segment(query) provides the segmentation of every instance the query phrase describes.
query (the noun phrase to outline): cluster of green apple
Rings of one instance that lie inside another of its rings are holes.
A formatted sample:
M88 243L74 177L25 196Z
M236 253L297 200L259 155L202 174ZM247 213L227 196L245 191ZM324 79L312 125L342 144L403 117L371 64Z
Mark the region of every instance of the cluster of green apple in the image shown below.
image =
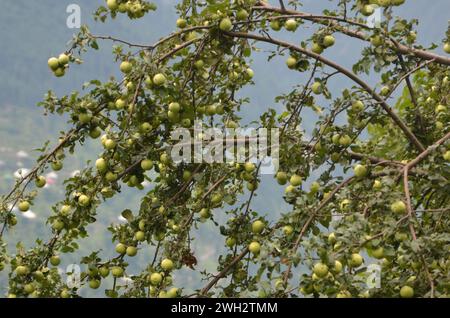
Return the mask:
M289 184L285 189L285 193L293 193L296 189L298 187L302 185L303 181L301 176L295 173L293 174L289 177L287 173L282 171L278 171L275 176L276 179L279 185L286 185L289 180Z
M14 266L13 271L17 279L19 279L20 283L16 283L15 288L21 291L25 294L32 298L42 297L41 292L45 288L48 283L48 279L52 280L51 276L57 272L57 269L53 269L46 267L46 266L40 269L34 269L34 267L26 264L22 262L18 262L18 264ZM59 266L61 262L59 255L53 255L48 258L48 262L55 267ZM15 293L8 294L8 298L17 298Z
M317 54L322 54L325 49L330 47L334 45L335 43L335 38L331 35L329 34L327 35L315 37L311 48L311 51Z
M113 13L118 13L127 14L129 18L134 19L140 18L144 16L148 11L157 9L155 5L141 0L106 0L106 4L109 10Z
M284 28L288 31L292 32L296 31L298 27L298 23L296 19L292 18L286 20L285 19L284 24L282 20L276 17L275 17L271 19L270 24L271 29L275 31L280 31L284 25Z
M70 56L65 53L61 53L58 58L56 57L51 57L48 61L48 66L52 71L56 77L63 77L65 74L67 68L70 61Z

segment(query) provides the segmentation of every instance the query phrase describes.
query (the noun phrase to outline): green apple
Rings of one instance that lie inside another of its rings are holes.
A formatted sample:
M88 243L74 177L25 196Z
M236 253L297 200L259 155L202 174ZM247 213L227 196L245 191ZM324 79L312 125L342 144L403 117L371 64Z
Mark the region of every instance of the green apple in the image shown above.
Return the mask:
M118 177L117 174L114 173L110 171L106 173L105 176L106 181L111 182L112 182L116 181Z
M287 194L291 193L295 191L295 186L291 185L288 185L285 189L285 193Z
M310 188L310 193L314 194L318 192L320 190L320 186L319 182L315 181L311 183Z
M115 251L120 254L122 255L126 253L127 247L127 246L121 243L118 243L115 248Z
M80 206L85 207L89 205L90 203L90 198L86 195L80 195L78 199L78 202Z
M242 9L238 11L236 15L237 20L242 21L246 20L248 18L249 14L245 9Z
M245 72L245 77L249 80L253 78L254 76L254 72L251 68L247 68Z
M262 220L257 220L252 223L252 232L255 234L259 234L264 230L265 226L264 222L260 221Z
M116 100L115 105L116 109L123 109L126 105L126 101L120 98Z
M340 261L336 260L335 261L333 269L333 272L338 273L340 273L342 271L343 267L342 263Z
M335 38L331 35L326 35L323 39L323 43L322 41L323 46L327 48L333 46L335 43Z
M330 159L333 161L331 162L335 162L335 163L339 161L341 157L341 154L336 152L335 152L331 154Z
M141 163L141 167L144 171L148 171L152 169L153 167L153 161L149 159L143 159Z
M372 36L370 40L372 45L376 47L378 47L382 45L383 43L383 39L378 35L374 35L376 36Z
M112 139L106 139L104 143L104 145L105 149L109 150L113 150L116 146L116 142Z
M283 232L286 236L290 236L294 231L294 229L291 225L287 225L283 227Z
M414 289L412 287L408 286L403 286L400 290L400 296L403 298L410 298L414 297Z
M30 294L32 294L35 290L35 289L34 285L30 283L31 284L28 284L24 285L24 289L25 293Z
M251 173L256 169L256 168L255 164L250 162L246 162L244 165L244 168L246 172Z
M63 205L60 209L60 213L62 216L66 216L69 215L69 214L71 210L71 206L69 205Z
M137 255L138 249L134 246L128 246L126 249L126 253L129 257L133 257Z
M150 283L155 286L159 285L162 281L162 277L163 278L161 274L156 272L150 275Z
M21 276L27 275L29 272L29 270L27 266L20 265L16 267L15 271L16 275Z
M168 272L173 270L174 266L174 264L172 260L166 258L161 261L161 267L164 271Z
M225 32L231 31L233 27L233 25L230 19L229 18L225 18L223 19L222 19L219 25L220 30L224 31Z
M295 174L291 176L290 180L289 180L291 185L295 187L300 186L302 184L302 180L301 176L300 176L296 174Z
M96 139L100 137L102 131L101 130L99 127L94 127L96 128L91 129L89 133L89 135L92 139Z
M335 244L337 240L336 241L336 236L334 232L333 232L329 234L327 238L328 243L333 244Z
M58 266L61 262L61 260L58 255L52 255L54 256L50 257L50 264L52 264L54 266Z
M380 91L380 94L383 96L388 96L390 92L390 88L387 86L383 86Z
M199 213L200 217L204 219L206 219L210 217L211 216L210 211L210 210L206 208L202 208Z
M287 31L295 31L297 28L297 23L295 19L288 19L285 23L285 27Z
M97 159L95 164L97 169L100 173L103 173L107 171L108 167L105 159L104 158L101 158Z
M272 20L271 19L270 25L271 29L275 31L280 31L282 27L278 20L276 19Z
M362 178L366 176L368 171L366 166L364 165L359 164L355 166L354 169L355 176L358 178Z
M228 237L226 240L226 242L225 242L227 247L232 248L234 245L235 247L236 241L236 239L232 237Z
M69 298L70 298L71 295L70 294L68 290L65 289L61 291L60 296L60 297L64 299Z
M180 121L180 117L178 112L173 112L169 110L167 113L167 116L169 120L173 123L178 123Z
M182 18L178 18L180 19L177 19L176 24L177 27L181 29L183 29L187 26L187 22L186 19Z
M124 61L120 64L120 68L121 72L122 72L126 74L130 73L132 70L132 63L128 61Z
M255 241L254 241L250 243L248 247L250 252L255 255L259 254L261 247L259 243Z
M167 292L167 297L170 298L174 298L178 297L178 296L180 292L180 290L178 288L174 287L170 289Z
M63 167L63 165L61 161L57 160L51 163L51 168L55 171L60 171Z
M18 205L19 210L22 212L27 212L30 208L30 203L27 201L21 201Z
M86 112L83 112L79 114L78 117L79 122L83 124L87 124L91 122L92 119L92 115L90 113Z
M358 100L352 103L352 108L351 108L353 112L357 113L361 112L364 108L364 103L362 101Z
M187 170L184 170L183 173L182 177L183 181L187 182L191 179L192 175L191 171Z
M350 266L355 268L361 266L363 263L363 259L361 255L357 253L353 253L349 261L349 266Z
M443 157L445 161L450 162L450 150L447 150L443 155Z
M446 53L449 54L450 54L450 42L447 42L445 43L443 48Z
M157 73L153 78L153 83L157 86L161 86L165 84L167 80L164 74L160 73Z
M59 64L63 66L63 65L67 65L68 64L70 60L69 56L63 53L59 55L58 60Z
M197 60L194 64L194 65L196 68L197 69L201 69L203 68L205 64L203 60L199 59L201 60Z
M160 162L165 165L169 165L170 163L170 158L168 154L164 152L160 156Z
M278 184L283 185L285 185L287 182L288 178L287 173L279 171L281 172L277 172L276 177Z
M316 263L313 268L313 270L314 274L321 278L325 277L328 273L328 267L326 264L320 263Z
M100 280L94 279L93 279L89 281L89 287L92 289L97 289L99 288L101 284Z
M145 240L145 233L142 231L137 231L135 234L135 238L137 241L141 241L141 242Z
M214 105L208 105L206 108L206 114L210 116L212 116L216 114L216 106Z
M402 201L399 200L391 204L391 211L397 214L405 214L405 213L407 209L406 204Z
M105 278L109 275L110 271L108 267L106 266L101 266L99 269L99 274L104 278Z
M351 298L352 296L350 292L346 290L343 290L339 292L336 296L336 298Z
M440 104L436 106L435 112L438 113L445 112L447 111L447 107L443 105Z
M182 127L187 128L189 128L191 125L191 120L189 118L185 118L181 120L181 123Z
M339 141L341 136L340 134L334 134L332 137L332 143L336 145L339 145Z
M180 112L181 108L180 104L176 102L171 102L173 103L170 103L168 108L169 110L170 111L176 113Z
M321 94L323 92L323 88L321 83L319 82L314 82L311 87L312 92L317 95Z
M383 247L379 247L373 250L372 251L372 256L377 259L382 259L384 256L384 249Z
M119 277L123 276L124 271L122 267L117 266L113 266L115 267L112 267L111 272L114 277Z
M324 48L319 44L315 42L314 42L311 49L313 53L320 54L323 52Z
M379 180L375 180L372 187L374 190L378 191L382 189L382 182Z
M57 77L63 77L65 74L65 68L61 67L57 68L54 72L54 75Z
M365 16L371 16L374 12L374 7L371 5L364 5L361 10L360 12Z
M118 9L118 5L117 0L107 0L107 6L110 10L114 11L114 10Z
M286 64L289 69L293 69L297 66L297 62L298 62L296 58L291 56L286 60Z
M53 222L52 227L54 230L58 232L62 230L65 226L64 222L58 219Z
M55 71L59 68L60 64L59 66L59 61L56 57L52 57L48 60L48 64L49 68L53 71Z
M140 130L143 134L148 133L153 129L152 125L150 123L146 122L145 122L140 125Z
M223 195L219 193L216 193L212 195L211 199L211 203L214 205L220 204L222 202L223 196Z
M344 135L339 138L339 144L344 147L348 147L352 142L352 141L351 137L347 135Z

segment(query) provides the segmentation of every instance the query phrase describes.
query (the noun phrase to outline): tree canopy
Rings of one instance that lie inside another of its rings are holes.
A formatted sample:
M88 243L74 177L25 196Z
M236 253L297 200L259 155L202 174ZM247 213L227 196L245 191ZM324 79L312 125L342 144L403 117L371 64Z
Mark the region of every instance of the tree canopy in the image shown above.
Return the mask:
M215 1L178 0L176 30L153 44L132 43L124 39L92 34L87 26L83 26L61 55L49 59L48 66L56 77L70 76L70 70L82 62L85 51L98 49L103 41L114 41L113 57L124 76L103 82L94 79L79 90L60 98L50 90L40 105L48 113L69 115L72 128L61 134L56 145L46 143L34 169L19 179L11 191L0 197L0 269L9 270L9 297L77 297L81 285L96 289L109 279L113 279L104 292L109 297L441 297L449 296L450 128L449 120L450 80L450 28L442 31L442 40L426 48L416 43L418 20L393 16L394 8L403 4L404 0L341 0L332 2L320 13L302 12L301 0L279 1L275 4L253 0ZM261 181L261 162L232 163L174 162L170 151L177 143L170 135L178 127L194 131L194 122L200 122L203 129L212 128L225 129L253 127L279 130L278 169L272 179L285 189L283 198L290 207L273 223L251 207ZM48 169L61 170L66 157L74 154L89 139L98 139L104 148L96 161L65 182L65 199L52 207L53 215L46 221L53 234L49 241L37 240L35 247L26 250L19 244L15 253L6 249L5 234L18 223L16 213L27 212L46 181L42 174ZM79 260L84 266L80 286L68 286L57 269L60 259L73 252L90 236L86 226L96 222L97 206L119 194L125 186L142 191L140 209L120 211L127 222L109 227L116 246L117 257L102 260L97 250ZM268 109L251 123L245 126L239 115L240 107L252 102L239 93L259 75L251 69L252 59L256 54L264 54L269 64L280 55L286 60L286 71L306 74L306 78L275 99L284 110ZM198 260L192 248L192 234L207 220L214 221L227 252L219 256L217 272L204 274L204 287L189 295L173 283L172 274L183 268L195 270ZM158 9L155 4L142 0L108 0L94 14L99 23L123 14L138 19ZM361 41L364 45L359 58L350 69L322 54L339 46L336 34ZM156 248L152 262L140 265L142 272L135 274L126 271L136 254L150 246ZM378 26L369 26L366 19L379 9L383 16ZM344 90L333 90L327 84L335 76L347 84ZM290 31L302 40L296 43L285 39ZM217 212L226 215L227 222L217 223ZM378 278L378 286L367 282ZM145 190L143 183L150 183L152 187Z

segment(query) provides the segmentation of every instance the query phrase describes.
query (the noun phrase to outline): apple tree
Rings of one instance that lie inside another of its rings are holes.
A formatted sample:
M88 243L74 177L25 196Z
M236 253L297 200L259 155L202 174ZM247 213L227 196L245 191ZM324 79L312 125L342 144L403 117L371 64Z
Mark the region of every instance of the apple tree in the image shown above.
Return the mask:
M56 77L70 76L70 68L77 67L86 51L98 48L104 40L115 42L113 57L124 76L103 82L92 80L82 91L59 97L50 91L40 105L49 113L69 115L70 130L62 134L54 147L45 145L34 169L18 180L10 192L0 197L1 228L0 269L9 270L9 297L76 297L81 286L98 289L108 276L114 283L104 291L108 297L443 297L450 296L450 217L450 109L450 28L442 31L442 39L426 48L416 42L418 21L395 16L395 10L406 0L342 0L329 2L321 13L302 12L301 0L268 2L253 0L182 0L175 5L178 16L172 33L152 44L132 43L124 39L92 34L84 25L63 54L48 59L48 66ZM290 206L275 223L253 210L251 201L257 195L261 180L259 163L175 163L171 157L171 132L180 127L192 129L195 121L201 121L204 128L244 128L238 113L242 105L251 102L238 94L244 86L253 85L252 57L263 54L271 61L281 58L287 62L285 72L298 73L299 83L276 98L283 110L260 111L255 126L280 130L279 169L272 180L285 190L281 198ZM65 199L52 207L53 215L46 221L53 234L49 241L39 240L33 248L10 251L6 248L7 232L19 225L15 214L29 210L46 181L43 175L47 169L60 170L66 157L72 155L88 139L98 139L103 149L95 162L65 182ZM68 286L55 268L68 252L73 254L88 236L87 226L95 222L97 207L122 191L127 186L143 192L139 210L118 211L128 221L110 228L116 247L116 257L103 260L96 251L82 258L79 263L86 265L78 287ZM205 285L191 294L186 293L183 286L174 286L171 275L184 268L195 270L198 261L191 245L192 233L220 212L228 221L216 226L227 252L219 256L217 272L203 273ZM107 0L94 14L100 23L120 15L138 19L157 10L156 5L143 0ZM340 45L336 39L343 37L362 43L363 49L350 70L325 54ZM128 273L127 268L135 255L148 246L155 246L153 262L140 265L141 273ZM366 20L378 7L382 10L383 18L379 27L368 27ZM378 267L379 286L367 284L372 264ZM347 85L344 90L336 90L327 84L335 76ZM314 114L314 129L307 131L304 113ZM125 289L121 285L123 276L133 283ZM143 181L152 183L151 191L143 191ZM298 41L285 40L294 33ZM375 84L366 81L369 75Z

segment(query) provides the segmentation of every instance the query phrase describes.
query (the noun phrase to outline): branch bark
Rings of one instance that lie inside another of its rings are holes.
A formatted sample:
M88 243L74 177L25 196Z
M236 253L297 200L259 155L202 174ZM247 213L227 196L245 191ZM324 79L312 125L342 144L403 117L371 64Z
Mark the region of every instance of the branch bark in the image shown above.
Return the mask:
M404 133L408 140L421 152L426 149L418 139L402 120L386 102L383 97L376 92L365 82L351 71L336 63L320 55L306 49L284 41L244 32L224 32L229 36L234 37L251 39L262 42L274 44L301 53L319 61L332 68L338 71L352 80L362 88L376 100L395 123Z

